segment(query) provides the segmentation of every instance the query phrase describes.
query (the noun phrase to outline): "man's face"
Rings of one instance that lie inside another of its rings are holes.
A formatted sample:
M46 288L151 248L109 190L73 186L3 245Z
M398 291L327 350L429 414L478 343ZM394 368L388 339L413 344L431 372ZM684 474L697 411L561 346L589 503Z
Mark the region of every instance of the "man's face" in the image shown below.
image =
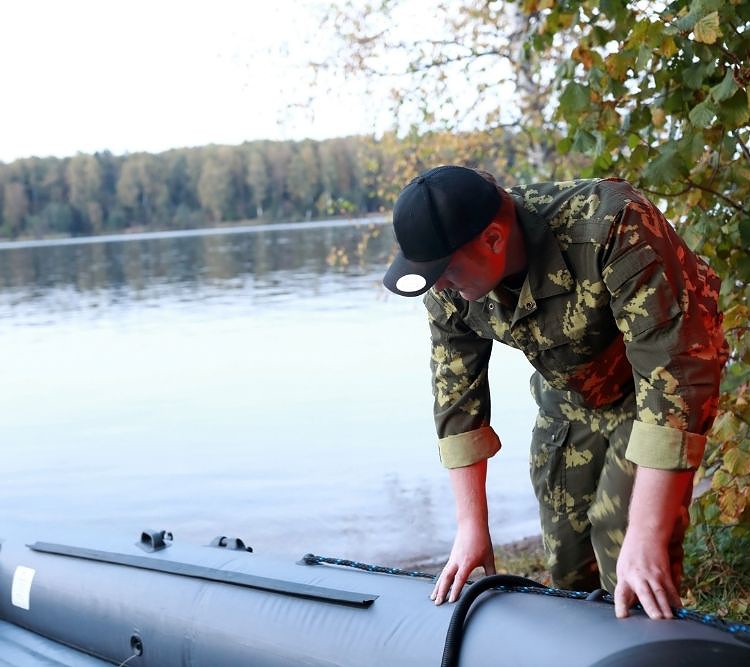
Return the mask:
M486 239L480 236L455 251L449 264L434 286L435 291L450 289L457 290L464 299L474 301L482 298L500 283L504 275L506 263L506 253L504 249L499 252L493 252L491 245L487 243Z

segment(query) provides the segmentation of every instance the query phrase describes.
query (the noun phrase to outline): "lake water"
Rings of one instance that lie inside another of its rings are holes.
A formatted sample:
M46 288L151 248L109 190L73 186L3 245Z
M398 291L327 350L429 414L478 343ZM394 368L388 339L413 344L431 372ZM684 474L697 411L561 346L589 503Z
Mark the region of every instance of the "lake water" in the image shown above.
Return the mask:
M43 541L48 527L116 531L137 537L143 528L170 529L177 539L202 544L219 534L242 537L258 551L302 554L310 552L391 564L444 558L450 548L455 523L448 475L438 461L431 412L428 329L420 301L389 295L379 283L394 244L388 224L356 222L266 227L0 246L0 396L2 451L0 487L0 526L22 526ZM519 352L497 346L493 356L493 423L505 446L491 462L488 486L493 538L500 543L538 532L537 512L527 472L528 442L535 411L526 385L531 368Z

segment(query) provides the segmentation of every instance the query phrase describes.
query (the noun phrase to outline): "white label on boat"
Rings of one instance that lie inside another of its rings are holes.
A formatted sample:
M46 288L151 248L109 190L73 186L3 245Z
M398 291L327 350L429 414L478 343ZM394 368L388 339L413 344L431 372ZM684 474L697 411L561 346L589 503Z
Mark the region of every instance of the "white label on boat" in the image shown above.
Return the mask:
M30 592L33 579L35 574L35 570L31 568L23 566L17 566L14 574L12 583L11 600L13 605L26 610L30 610Z

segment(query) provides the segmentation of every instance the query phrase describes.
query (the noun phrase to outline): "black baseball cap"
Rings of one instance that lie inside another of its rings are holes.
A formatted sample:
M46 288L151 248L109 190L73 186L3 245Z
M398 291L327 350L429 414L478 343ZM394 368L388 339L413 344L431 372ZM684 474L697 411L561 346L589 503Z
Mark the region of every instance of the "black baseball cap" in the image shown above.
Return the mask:
M393 226L400 250L384 276L383 283L388 290L403 296L418 296L427 291L439 278L449 263L453 252L473 239L487 227L495 217L501 204L501 197L496 186L474 170L462 166L448 165L434 168L413 179L400 193L393 210Z

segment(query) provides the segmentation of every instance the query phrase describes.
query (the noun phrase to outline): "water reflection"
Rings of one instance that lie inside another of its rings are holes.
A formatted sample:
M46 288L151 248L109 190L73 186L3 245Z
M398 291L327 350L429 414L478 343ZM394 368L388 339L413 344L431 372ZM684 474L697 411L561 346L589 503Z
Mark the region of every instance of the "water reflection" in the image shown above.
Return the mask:
M0 319L9 319L14 326L20 322L43 324L71 316L102 320L128 308L160 308L167 302L172 306L197 302L242 304L244 308L284 303L294 295L331 296L337 291L350 294L352 290L364 289L373 292L380 279L371 267L383 264L392 250L392 239L388 230L381 225L368 224L354 226L307 229L289 228L232 234L140 239L127 242L108 242L53 246L9 248L0 249ZM347 266L330 266L326 259L332 247L342 248L352 260Z
M353 261L343 272L355 276L371 265L384 263L392 248L392 236L382 225L370 224L341 227L306 229L283 228L278 231L266 229L253 233L141 239L123 243L108 242L36 247L0 248L0 293L6 303L10 293L16 300L42 297L49 289L71 287L80 292L96 292L109 291L136 299L155 291L162 294L164 285L180 288L188 286L200 293L213 287L242 286L255 283L261 288L285 284L290 292L312 276L340 272L326 261L332 247L341 247Z

